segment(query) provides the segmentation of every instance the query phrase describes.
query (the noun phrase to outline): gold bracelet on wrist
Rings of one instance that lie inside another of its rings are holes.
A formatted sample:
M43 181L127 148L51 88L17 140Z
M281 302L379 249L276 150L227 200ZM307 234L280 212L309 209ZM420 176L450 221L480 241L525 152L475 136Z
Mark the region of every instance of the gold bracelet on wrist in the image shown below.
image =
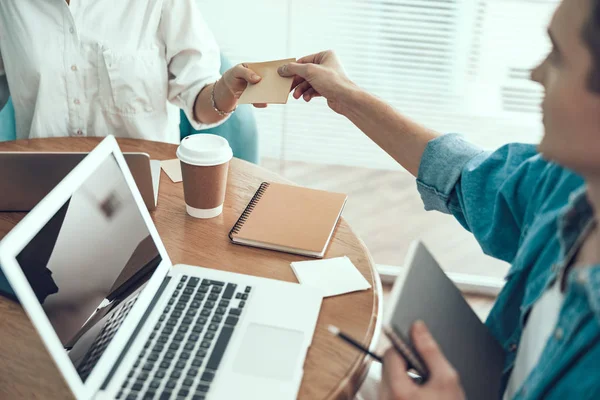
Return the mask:
M213 109L221 116L227 116L233 113L237 108L237 106L232 110L227 112L219 109L216 104L215 95L215 90L216 86L219 81L218 79L213 85L211 92L211 100Z

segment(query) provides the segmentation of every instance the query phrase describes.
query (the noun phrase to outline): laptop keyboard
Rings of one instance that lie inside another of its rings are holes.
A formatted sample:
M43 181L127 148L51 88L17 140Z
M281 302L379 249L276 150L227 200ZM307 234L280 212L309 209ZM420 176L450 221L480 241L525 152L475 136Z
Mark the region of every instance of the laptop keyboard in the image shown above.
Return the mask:
M78 371L83 381L85 381L101 356L121 325L125 317L127 316L137 299L137 294L136 296L124 304L108 318L105 324L89 349L82 363L78 368Z
M250 286L238 288L236 284L187 276L183 276L168 302L151 334L116 398L131 400L138 399L188 399L201 400L207 398L210 388L228 344L252 290Z

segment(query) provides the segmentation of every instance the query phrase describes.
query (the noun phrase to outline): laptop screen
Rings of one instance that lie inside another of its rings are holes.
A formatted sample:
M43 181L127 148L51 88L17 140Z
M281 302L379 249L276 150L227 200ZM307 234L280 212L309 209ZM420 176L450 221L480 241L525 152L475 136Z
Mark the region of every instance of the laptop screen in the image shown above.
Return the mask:
M96 362L118 329L126 313L145 284L161 261L159 253L119 166L112 154L103 163L72 195L69 199L27 245L18 256L17 260L57 334L83 380L87 378Z

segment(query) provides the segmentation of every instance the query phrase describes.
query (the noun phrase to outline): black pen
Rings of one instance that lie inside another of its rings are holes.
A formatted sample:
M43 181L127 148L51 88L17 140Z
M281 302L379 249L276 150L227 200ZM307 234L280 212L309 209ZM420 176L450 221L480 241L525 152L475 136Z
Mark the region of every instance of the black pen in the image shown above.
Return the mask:
M363 346L355 340L342 332L336 327L330 324L328 327L329 332L345 341L352 346L361 351L369 355L374 359L381 363L383 363L382 357L372 352Z
M383 358L380 356L372 352L351 337L342 332L336 327L330 324L328 327L329 332L338 337L357 349L370 356L377 361L383 364ZM391 329L384 329L384 332L392 342L393 346L396 350L403 358L407 362L409 370L414 368L408 360L413 359L414 364L421 366L420 362L419 362L412 357L407 357L406 353L403 351L403 347L398 346L398 336L391 334ZM408 370L408 375L416 382L414 383L422 384L425 380L428 374L426 368L421 368L415 371L418 373L416 374Z

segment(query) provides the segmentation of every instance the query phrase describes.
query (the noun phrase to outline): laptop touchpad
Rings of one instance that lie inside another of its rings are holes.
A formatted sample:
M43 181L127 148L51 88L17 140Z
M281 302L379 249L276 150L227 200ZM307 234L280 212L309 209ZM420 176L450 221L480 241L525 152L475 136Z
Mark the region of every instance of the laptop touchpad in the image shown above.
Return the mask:
M241 346L235 358L234 371L241 374L287 381L292 380L299 367L298 363L301 353L304 336L303 332L265 325L253 323L248 326L242 341Z

